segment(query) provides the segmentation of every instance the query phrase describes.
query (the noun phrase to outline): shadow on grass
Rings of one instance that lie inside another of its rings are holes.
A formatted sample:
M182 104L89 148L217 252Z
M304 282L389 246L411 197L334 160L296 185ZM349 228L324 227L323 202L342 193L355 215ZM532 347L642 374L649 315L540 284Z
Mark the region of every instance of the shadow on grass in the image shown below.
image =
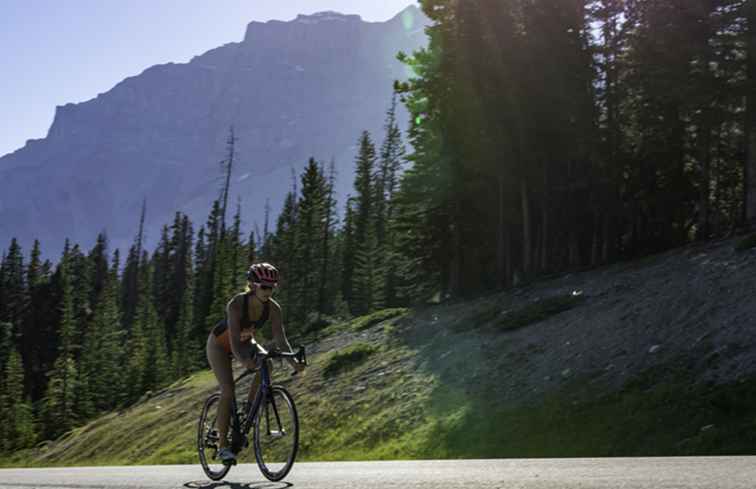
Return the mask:
M649 369L629 380L620 391L608 394L588 391L587 382L575 380L553 395L545 396L538 404L513 408L501 405L483 393L472 392L464 385L441 384L434 390L429 403L425 449L431 457L450 458L553 457L650 456L741 455L756 454L756 378L723 385L712 385L694 381L683 366L692 359L679 360L673 364Z

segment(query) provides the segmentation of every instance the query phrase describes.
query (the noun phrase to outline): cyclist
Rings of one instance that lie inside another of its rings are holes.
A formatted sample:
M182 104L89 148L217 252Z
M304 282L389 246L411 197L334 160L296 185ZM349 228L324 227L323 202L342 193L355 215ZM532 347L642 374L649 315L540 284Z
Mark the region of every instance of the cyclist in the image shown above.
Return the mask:
M279 281L279 271L270 263L257 263L251 265L247 273L247 287L244 293L235 295L229 302L226 309L226 318L217 323L208 337L206 348L207 358L220 386L221 398L219 402L217 424L219 435L219 448L218 455L224 463L231 463L237 457L227 446L227 436L234 392L234 382L231 364L233 356L244 367L254 370L258 368L256 357L258 353L268 353L254 338L255 330L261 328L270 318L273 338L277 349L286 352L292 352L282 322L281 306L271 296ZM248 402L252 402L259 380L259 374L256 375L248 396ZM298 372L304 370L304 365L288 358L289 362Z

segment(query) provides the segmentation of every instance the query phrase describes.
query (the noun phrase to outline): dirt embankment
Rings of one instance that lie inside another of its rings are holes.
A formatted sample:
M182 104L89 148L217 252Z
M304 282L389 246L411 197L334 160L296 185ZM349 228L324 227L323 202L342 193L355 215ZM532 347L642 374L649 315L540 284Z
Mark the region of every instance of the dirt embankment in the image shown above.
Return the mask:
M756 248L744 251L734 251L735 239L693 245L637 261L570 275L521 288L492 295L475 301L430 307L417 316L425 331L437 331L442 335L463 331L452 347L457 355L488 355L491 368L471 375L495 377L494 384L501 400L514 403L533 401L569 382L581 379L603 391L620 389L632 376L682 360L698 382L722 384L736 381L756 375ZM570 297L581 298L567 310L553 314L545 319L508 331L507 317L553 299ZM480 344L480 354L468 348Z

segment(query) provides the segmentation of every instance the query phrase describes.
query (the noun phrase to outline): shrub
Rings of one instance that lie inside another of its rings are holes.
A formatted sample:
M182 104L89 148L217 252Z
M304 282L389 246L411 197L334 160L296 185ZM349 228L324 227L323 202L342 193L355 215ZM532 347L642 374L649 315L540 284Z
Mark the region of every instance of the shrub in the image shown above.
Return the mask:
M542 321L550 317L573 308L585 301L585 296L581 294L572 294L551 297L529 304L522 308L507 314L497 322L497 329L502 330L511 330L523 327L538 322Z
M367 343L359 342L331 355L323 369L323 373L325 377L330 377L346 370L352 369L376 351L377 348Z
M405 308L392 308L390 309L386 309L380 310L368 315L359 317L352 322L351 329L354 331L361 331L369 328L374 325L389 319L405 314L409 310Z
M745 251L756 247L756 233L752 233L738 241L735 247L736 251Z

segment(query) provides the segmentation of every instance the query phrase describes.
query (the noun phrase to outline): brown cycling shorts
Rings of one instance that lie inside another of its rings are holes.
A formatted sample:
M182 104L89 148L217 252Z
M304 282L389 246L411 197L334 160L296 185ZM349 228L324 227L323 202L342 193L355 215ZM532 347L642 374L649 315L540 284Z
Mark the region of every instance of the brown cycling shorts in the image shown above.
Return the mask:
M208 337L206 348L207 359L220 385L232 386L234 382L232 368L232 361L233 355L225 351L222 345L217 342L212 332ZM257 343L253 342L243 344L243 348L248 348L252 349L251 353L254 357L260 347Z

